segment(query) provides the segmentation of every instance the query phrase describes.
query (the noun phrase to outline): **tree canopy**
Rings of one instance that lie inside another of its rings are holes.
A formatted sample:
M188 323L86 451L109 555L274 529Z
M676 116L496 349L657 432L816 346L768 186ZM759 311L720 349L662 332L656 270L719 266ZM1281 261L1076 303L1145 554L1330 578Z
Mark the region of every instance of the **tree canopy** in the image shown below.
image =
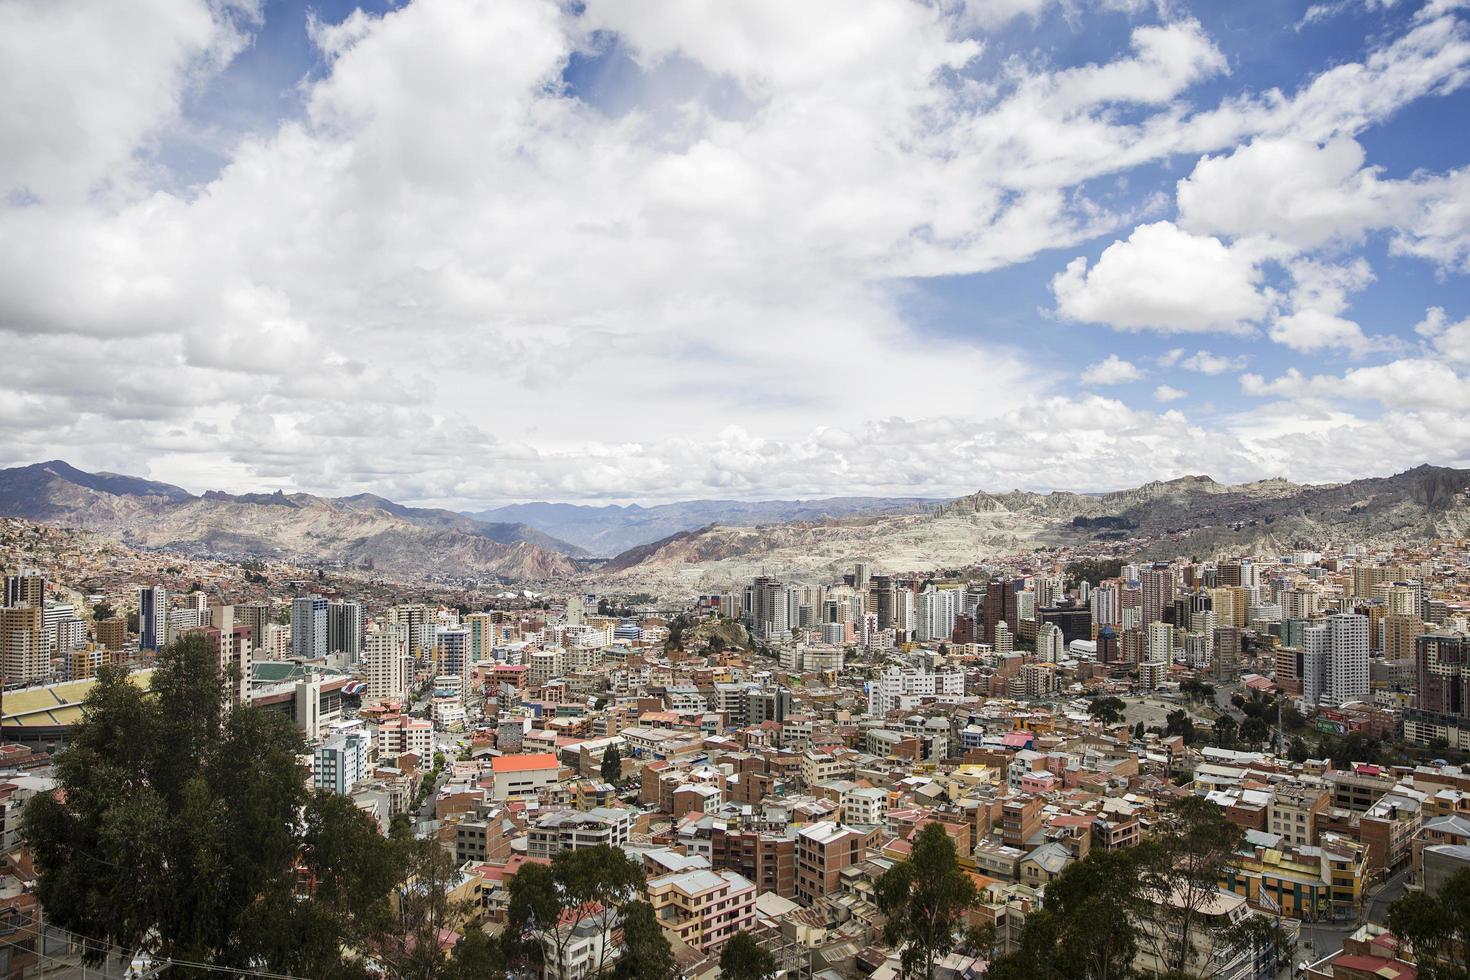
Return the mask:
M360 976L364 968L343 958L341 950L383 927L388 893L397 875L392 848L368 817L346 800L308 789L297 759L305 747L289 718L245 705L228 710L217 659L202 634L179 639L161 652L149 692L129 681L124 671L104 667L87 698L81 722L55 764L60 793L35 796L22 815L22 833L39 866L38 896L54 924L131 951L223 966L266 966L275 972L321 977Z
M1465 980L1470 977L1470 870L1461 869L1448 878L1433 894L1423 891L1406 893L1389 907L1389 926L1393 934L1412 945L1419 969L1419 976L1429 980Z
M954 843L941 823L929 823L916 835L910 857L895 864L881 876L876 885L876 903L887 918L884 928L884 941L900 949L904 976L932 977L934 961L955 948L965 912L975 904L977 895L974 883L959 865Z
M720 972L722 980L767 980L776 973L776 964L772 954L759 946L746 931L737 931L726 943L721 952L720 961Z

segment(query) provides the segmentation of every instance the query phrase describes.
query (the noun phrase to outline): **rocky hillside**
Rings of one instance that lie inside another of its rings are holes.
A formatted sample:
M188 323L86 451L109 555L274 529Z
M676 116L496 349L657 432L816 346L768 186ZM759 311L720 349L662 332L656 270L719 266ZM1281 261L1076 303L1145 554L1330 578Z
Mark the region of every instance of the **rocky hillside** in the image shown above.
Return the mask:
M52 522L108 534L134 546L237 556L266 556L338 561L407 577L438 575L498 577L520 581L540 581L574 574L580 549L524 525L482 523L449 511L406 507L372 495L332 498L286 493L234 495L214 490L198 496L174 486L111 474L87 474L58 460L0 471L0 515Z
M836 497L810 500L770 500L762 501L698 500L650 506L632 505L589 506L560 503L537 503L517 504L465 515L480 520L528 524L562 540L577 544L596 556L610 556L681 533L717 524L729 527L747 527L790 522L814 522L866 516L926 513L936 501L922 498Z
M716 525L680 533L614 557L600 571L613 579L663 589L719 588L765 571L814 577L836 575L862 559L893 570L953 568L1036 547L1118 543L1142 557L1208 556L1232 553L1264 553L1362 543L1387 545L1470 534L1470 471L1423 466L1400 474L1336 485L1306 486L1275 480L1230 486L1198 475L1105 494L981 492L941 504L924 514L776 524L746 529Z

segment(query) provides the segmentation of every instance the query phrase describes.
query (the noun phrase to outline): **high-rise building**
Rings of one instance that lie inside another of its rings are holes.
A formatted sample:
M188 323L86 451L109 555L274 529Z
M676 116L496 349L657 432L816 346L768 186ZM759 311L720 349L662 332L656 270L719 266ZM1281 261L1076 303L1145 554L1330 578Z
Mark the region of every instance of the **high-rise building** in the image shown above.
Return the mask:
M444 674L451 674L461 679L461 692L468 690L471 667L473 662L470 652L470 631L462 626L454 628L441 628L437 630L437 647L439 659L439 673Z
M1119 626L1121 622L1121 603L1120 588L1116 583L1106 582L1092 590L1089 601L1091 609L1093 622L1100 628L1104 626Z
M3 683L8 686L34 683L46 679L49 673L49 644L45 638L43 610L39 605L7 605L0 609L0 667L3 671Z
M916 605L915 638L920 641L949 639L953 631L957 613L957 589L945 589L941 590L929 589L919 594Z
M387 623L366 634L362 662L367 698L377 700L403 700L407 695L412 673L408 623Z
M1142 610L1143 622L1149 624L1165 620L1166 610L1173 605L1174 571L1167 564L1160 563L1141 569L1139 574L1142 591Z
M893 628L894 622L894 585L891 575L873 575L870 581L869 588L871 595L871 608L876 612L878 619L878 626L880 630Z
M343 601L333 601L328 604L327 625L327 649L330 654L346 654L349 663L355 663L362 651L362 639L365 625L362 606L359 602Z
M97 643L113 651L120 651L126 646L126 621L121 617L114 616L109 618L96 621L94 625L95 638Z
M234 623L232 606L213 607L211 621L219 625L197 627L186 632L201 634L214 653L220 674L227 687L229 705L234 706L249 702L253 669L253 645L249 628Z
M7 576L4 581L4 606L31 605L41 609L44 605L45 579L41 574L23 572L15 575Z
M779 638L791 629L791 605L786 587L778 580L769 576L760 576L754 579L748 590L749 617L752 633L763 638Z
M408 632L409 655L415 659L426 656L434 641L433 631L435 627L431 613L424 604L402 604L390 608L388 612L389 622L406 625Z
M1470 637L1459 634L1434 633L1420 636L1416 641L1417 707L1422 711L1438 715L1453 716L1464 721L1470 721L1470 666Z
M1366 698L1369 693L1369 652L1368 617L1359 614L1343 613L1331 616L1323 623L1311 625L1302 630L1302 677L1304 702L1311 707L1322 705L1336 706L1351 701Z
M297 596L292 602L291 621L291 657L311 660L325 658L328 653L329 603L324 595Z
M1007 625L1009 636L1014 637L1019 629L1019 621L1016 589L1012 579L993 579L987 583L984 605L984 621L985 641L999 650L996 635L997 624L1003 622Z
M493 614L482 612L470 614L464 618L463 623L470 633L470 655L473 662L490 661L493 657L493 651L495 644L495 623Z
M1147 660L1154 662L1162 662L1167 664L1172 662L1173 640L1173 628L1169 623L1155 621L1149 624L1147 632Z
M250 628L252 642L256 649L265 649L268 645L268 628L272 623L269 604L265 602L235 604L233 607L235 624Z
M161 586L156 586L138 588L139 649L147 651L157 651L165 644L167 637L167 603L166 590Z
M1054 623L1044 622L1038 627L1036 641L1036 650L1037 660L1044 663L1058 663L1065 657L1065 646L1062 630Z

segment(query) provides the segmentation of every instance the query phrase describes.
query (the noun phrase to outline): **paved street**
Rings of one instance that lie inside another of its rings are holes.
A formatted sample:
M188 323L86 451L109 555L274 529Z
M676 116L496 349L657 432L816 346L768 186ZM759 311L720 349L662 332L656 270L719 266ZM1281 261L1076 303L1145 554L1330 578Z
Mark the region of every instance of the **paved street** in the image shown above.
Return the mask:
M1408 879L1409 869L1405 867L1371 889L1365 902L1363 914L1357 919L1340 922L1302 923L1301 934L1303 948L1301 958L1316 961L1341 949L1345 938L1350 935L1366 922L1387 925L1388 906L1403 894Z

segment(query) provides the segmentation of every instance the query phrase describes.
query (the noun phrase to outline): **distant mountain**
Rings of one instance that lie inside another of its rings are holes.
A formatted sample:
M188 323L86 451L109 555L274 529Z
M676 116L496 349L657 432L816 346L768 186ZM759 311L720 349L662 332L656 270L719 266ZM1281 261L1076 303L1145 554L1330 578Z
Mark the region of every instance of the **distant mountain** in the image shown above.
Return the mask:
M651 506L629 505L588 506L559 503L531 503L510 505L465 515L480 521L525 523L564 541L571 542L596 555L615 555L637 546L654 542L673 534L714 524L741 527L798 521L822 521L831 519L879 515L914 514L929 511L938 501L930 498L837 497L811 500L769 500L765 501L699 500Z
M126 476L87 473L58 460L0 471L0 515L55 522L112 535L132 545L186 552L336 560L406 576L430 574L494 577L523 581L552 579L573 574L583 550L524 524L481 522L446 510L411 508L368 494L329 499L308 494L232 494L213 490L197 496L175 486Z
M1470 471L1425 465L1390 477L1363 479L1336 485L1296 485L1280 479L1230 486L1204 476L1190 476L1105 494L980 492L940 504L923 513L772 524L750 529L719 524L683 531L629 550L601 565L600 574L645 587L667 590L717 588L767 570L789 575L834 575L862 559L896 572L960 568L997 556L1041 547L1120 543L1139 558L1207 557L1228 554L1272 554L1358 544L1387 546L1470 535Z

